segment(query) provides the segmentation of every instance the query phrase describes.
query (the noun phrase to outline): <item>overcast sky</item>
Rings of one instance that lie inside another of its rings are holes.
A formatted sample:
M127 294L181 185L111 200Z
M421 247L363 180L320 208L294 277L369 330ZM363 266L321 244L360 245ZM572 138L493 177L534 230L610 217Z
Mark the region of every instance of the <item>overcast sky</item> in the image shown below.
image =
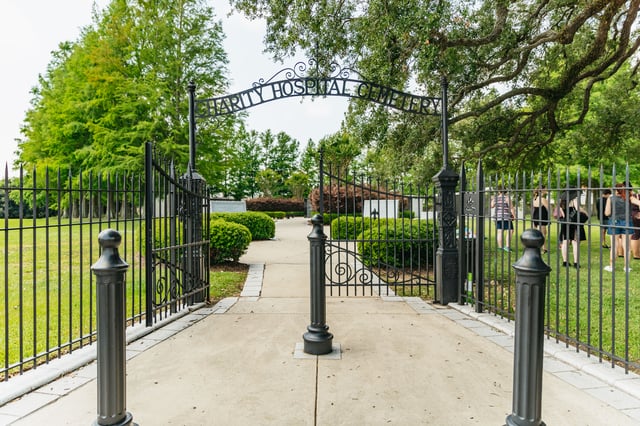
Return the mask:
M0 99L0 163L3 167L8 162L10 167L15 158L13 154L17 147L15 139L20 137L19 129L31 99L30 90L37 82L38 74L44 74L53 52L61 41L77 41L80 28L91 23L92 0L0 0L0 58L0 83L2 87ZM315 141L338 130L347 106L347 98L336 97L315 100L295 98L285 99L261 105L249 110L248 127L260 131L270 129L275 132L284 131L300 141L303 146L310 137ZM257 21L248 21L237 13L228 17L229 7L226 0L209 0L223 24L226 36L225 47L229 60L230 93L244 90L260 78L268 78L285 66L292 66L296 60L283 64L273 63L263 52L264 23ZM108 0L97 0L99 8L108 4Z

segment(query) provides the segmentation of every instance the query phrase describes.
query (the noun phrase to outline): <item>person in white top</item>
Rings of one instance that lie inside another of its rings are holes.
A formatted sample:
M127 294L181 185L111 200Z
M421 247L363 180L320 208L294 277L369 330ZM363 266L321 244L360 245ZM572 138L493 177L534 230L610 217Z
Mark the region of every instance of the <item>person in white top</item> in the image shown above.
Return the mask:
M498 194L491 198L491 208L493 209L497 232L496 233L497 244L498 250L503 250L508 252L512 251L510 245L513 232L513 220L515 217L515 210L510 198L502 186L498 186ZM505 231L508 236L504 237Z

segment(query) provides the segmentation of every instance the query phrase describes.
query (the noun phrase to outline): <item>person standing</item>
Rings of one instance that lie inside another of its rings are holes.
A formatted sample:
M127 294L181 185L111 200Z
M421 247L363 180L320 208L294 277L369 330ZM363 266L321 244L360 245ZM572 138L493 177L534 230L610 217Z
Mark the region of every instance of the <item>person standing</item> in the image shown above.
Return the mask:
M640 205L635 203L631 199L631 214L633 229L633 233L630 239L630 252L634 260L635 259L640 259ZM637 200L638 198L638 194L632 191L630 197Z
M500 185L498 188L498 194L491 198L491 207L494 212L494 216L496 223L496 237L498 250L503 250L508 252L512 252L510 245L513 232L513 220L515 217L515 210L511 200L504 188ZM504 233L507 234L505 239Z
M563 214L561 221L560 233L558 238L561 244L561 253L563 261L563 266L570 266L568 262L568 246L570 241L572 246L573 268L579 268L579 246L580 242L586 240L586 233L584 228L584 224L588 219L588 215L586 211L580 207L579 198L576 191L576 196L572 198L571 196L561 199L560 204L561 210ZM567 204L567 198L571 199Z
M535 190L532 202L532 223L535 229L539 229L544 238L544 243L542 249L543 254L548 252L547 245L547 229L549 222L549 203L547 197L547 191L545 187L542 187L537 190Z
M601 232L600 239L602 243L602 248L611 248L607 243L607 226L609 222L609 216L605 214L605 208L607 200L613 192L609 189L604 189L600 198L596 201L597 205L597 211L598 217L600 224L600 228Z
M610 260L609 265L605 266L604 270L611 272L613 269L613 263L616 250L616 238L620 235L623 254L625 271L630 271L628 255L629 238L633 231L631 213L632 209L630 203L640 205L640 200L633 196L628 184L619 183L615 185L615 194L611 195L607 200L604 213L610 217L610 225L607 232L610 236L611 240Z

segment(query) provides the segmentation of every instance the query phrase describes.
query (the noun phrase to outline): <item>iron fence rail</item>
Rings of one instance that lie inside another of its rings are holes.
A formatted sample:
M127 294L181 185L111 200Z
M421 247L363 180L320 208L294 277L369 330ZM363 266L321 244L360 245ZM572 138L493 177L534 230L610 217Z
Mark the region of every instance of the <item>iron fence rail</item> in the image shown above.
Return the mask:
M511 321L515 318L515 274L512 266L523 250L519 237L525 230L536 226L542 230L546 240L542 257L553 268L547 279L545 302L545 330L548 337L624 369L640 369L640 274L640 264L634 269L633 256L640 258L640 222L625 225L626 230L636 231L622 255L614 252L623 245L605 234L609 225L600 221L597 203L605 189L611 189L616 182L630 182L628 169L622 173L597 171L526 173L485 176L481 163L469 173L463 166L460 176L461 187L457 197L458 303L473 303L479 312L487 311ZM439 194L427 186L418 190L399 179L395 182L386 182L329 165L325 167L321 160L320 175L321 188L316 196L316 207L324 216L329 229L325 258L325 281L331 294L340 296L382 294L419 295L437 300L435 281L437 263L431 253L424 262L415 260L410 247L437 246L436 228L426 238L411 231L398 233L398 228L412 222L416 211L407 200L423 198L429 207L426 220L437 219L436 205ZM513 228L511 238L507 233L499 247L496 212L490 203L501 191L513 201L514 217L508 219ZM576 207L584 211L587 221L569 218L569 205L565 206L565 218L552 217L565 194L576 193ZM548 216L540 220L540 206L535 216L534 192L546 195ZM584 229L583 239L572 244L570 229ZM610 250L614 251L612 272L607 271ZM625 212L629 216L633 205L626 203ZM560 237L564 229L568 235L564 244ZM626 255L631 265L622 264ZM372 204L381 207L374 211Z
M147 241L147 262L150 267L146 269L148 286L147 290L150 294L147 310L153 313L147 317L147 325L172 315L186 306L209 299L208 291L210 278L208 249L209 245L209 228L210 196L208 187L203 179L194 179L193 172L188 172L179 177L173 162L153 152L150 143L147 148L148 167L147 187L148 203L153 203L148 207L145 225L151 237Z
M614 166L610 172L587 170L583 175L579 168L574 174L567 171L483 176L481 164L475 173L475 179L462 179L461 200L472 199L472 204L482 202L482 208L462 209L460 221L478 234L471 251L476 263L460 262L461 277L471 277L471 287L468 281L460 283L462 303L474 303L477 311L487 311L510 320L515 319L515 276L511 266L523 252L519 237L524 230L543 224L534 215L534 192L545 193L549 206L547 228L542 230L546 240L542 258L552 269L547 279L545 302L545 330L548 337L615 366L622 366L625 370L640 369L640 267L640 238L640 223L628 223L623 227L635 236L626 235L624 244L606 234L610 224L599 220L599 200L606 189L612 190L616 183L623 183L623 191L632 190L628 168L618 175ZM496 212L490 208L490 200L497 195L502 186L513 202L517 213L513 221L512 251L499 250L497 241ZM569 218L565 205L565 217L554 217L554 212L566 195L570 195L576 193L574 204L585 212L583 219ZM561 236L565 231L584 229L582 240L572 242L570 234L564 245ZM625 203L625 214L630 217L634 207L629 203ZM613 268L611 272L605 269L610 263L610 252ZM464 168L460 175L467 177ZM624 247L625 252L617 252Z
M209 278L208 237L209 198L206 185L193 171L179 175L172 164L154 153L148 144L144 177L132 174L118 175L72 174L67 171L35 170L10 178L6 166L0 196L3 224L0 230L0 250L4 256L0 268L0 337L1 380L95 341L95 285L89 266L99 253L97 234L105 228L115 228L123 234L121 255L130 266L126 281L128 324L157 321L193 303L207 299ZM458 199L459 303L473 303L478 311L488 311L512 321L515 313L515 276L512 267L522 249L518 238L524 230L540 224L533 219L533 192L546 190L549 207L544 259L552 268L547 284L545 329L548 337L626 369L640 369L640 268L631 257L640 257L640 238L624 244L606 235L607 225L599 221L596 200L616 182L629 182L628 167L623 173L596 171L526 173L485 177L480 163L475 171L461 170L461 188ZM321 184L315 208L324 214L330 233L325 255L326 281L332 295L381 294L416 295L435 298L436 263L433 250L438 244L436 206L439 194L431 187L384 181L321 165ZM516 207L510 251L498 250L495 212L491 209L491 201L502 185ZM587 213L588 221L552 217L563 193L578 189L578 204ZM559 237L564 227L584 227L584 241L563 247ZM623 225L640 237L640 223ZM617 249L623 245L625 251L618 257ZM610 249L613 269L608 271ZM625 204L626 215L633 207Z
M433 188L408 183L401 180L391 181L376 179L346 170L320 161L321 193L316 198L316 208L325 217L325 224L329 226L329 237L325 246L325 273L330 295L344 296L361 295L385 295L432 296L435 291L435 251L438 239L435 223L435 194Z
M20 168L18 177L10 178L5 167L2 195L3 225L0 229L1 248L4 260L0 272L2 283L0 294L4 312L0 317L0 331L3 343L0 372L1 380L7 380L11 374L20 374L27 369L91 343L95 340L95 285L89 266L99 251L97 235L103 228L117 227L126 237L121 250L130 265L131 274L127 278L127 310L129 323L140 322L143 315L142 302L143 293L140 254L141 217L137 208L142 193L140 180L137 176L80 174L75 176L68 172L46 170L41 174L34 170L27 174Z
M3 256L0 269L0 380L5 381L11 377L94 342L96 338L96 286L89 267L99 255L98 233L112 227L121 233L120 255L129 265L126 281L126 304L127 324L132 325L144 322L148 326L190 305L207 300L209 296L209 196L206 184L191 173L178 177L174 165L155 153L148 143L145 174L98 174L46 169L27 172L20 167L17 177L10 177L6 166L0 194L0 251Z

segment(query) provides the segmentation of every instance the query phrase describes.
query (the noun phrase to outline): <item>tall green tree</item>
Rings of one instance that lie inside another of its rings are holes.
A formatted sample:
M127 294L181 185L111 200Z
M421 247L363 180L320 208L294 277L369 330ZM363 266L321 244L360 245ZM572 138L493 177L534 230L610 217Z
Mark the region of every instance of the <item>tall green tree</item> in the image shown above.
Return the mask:
M542 154L559 136L582 123L588 112L594 85L613 76L634 57L640 44L637 21L640 0L597 0L587 1L533 0L422 1L416 0L339 0L287 2L283 0L232 0L232 5L250 17L265 17L267 24L266 49L281 60L299 50L319 60L321 70L328 70L332 61L342 62L357 69L370 80L402 89L411 89L427 95L439 96L441 78L448 79L451 137L467 145L464 151L478 158L492 157L497 164L519 167ZM350 127L370 148L402 142L421 149L416 152L431 152L427 145L439 142L438 121L421 121L374 106L355 101L350 113ZM570 98L580 106L578 117L562 115L562 102ZM415 140L394 141L397 126L415 127L418 131L403 131L402 135ZM463 138L456 135L458 124L467 121ZM508 122L509 126L500 126L499 122Z
M297 164L299 153L299 142L284 132L280 132L274 135L269 129L258 136L262 147L263 163L263 169L275 172L268 174L270 178L278 177L277 182L270 191L273 196L283 196L285 197L292 196L285 182L297 168Z
M284 132L280 132L275 135L269 130L260 134L260 140L262 147L264 162L264 167L273 170L283 176L288 177L296 168L299 152L299 142Z
M261 153L261 148L256 131L248 131L245 127L243 123L239 123L239 128L234 134L232 142L229 146L231 147L229 156L230 160L227 164L227 176L225 180L225 188L222 192L226 195L238 200L249 197L253 197L257 195L260 190L257 179L263 160Z
M301 154L299 164L299 171L306 174L308 176L310 185L316 185L318 181L318 176L319 156L318 147L312 139L309 139L306 145Z
M319 143L320 149L324 157L325 166L331 168L333 174L338 175L342 177L346 177L349 171L349 167L361 151L361 147L356 139L346 132L341 131L332 135L322 138Z
M95 12L93 24L84 28L78 41L62 43L33 93L32 106L26 116L23 129L24 138L19 144L19 161L27 165L53 164L88 170L115 172L138 170L142 168L145 142L154 142L160 151L176 158L176 164L186 166L188 155L187 86L190 81L197 82L199 97L222 93L227 85L225 77L227 58L222 46L223 33L211 7L203 0L113 0L102 12ZM232 123L227 120L217 124L203 123L199 126L199 155L196 166L207 180L219 180L224 171L220 164L223 141L232 130Z
M586 166L594 164L594 159L606 158L620 165L630 162L634 168L635 162L629 160L640 157L640 108L640 92L638 88L637 78L629 64L625 64L620 71L610 78L597 83L592 87L590 97L589 110L583 115L581 102L564 102L562 112L567 118L572 117L581 120L581 124L562 134L558 139L558 144L554 147L558 157L564 157L573 158L576 164Z

